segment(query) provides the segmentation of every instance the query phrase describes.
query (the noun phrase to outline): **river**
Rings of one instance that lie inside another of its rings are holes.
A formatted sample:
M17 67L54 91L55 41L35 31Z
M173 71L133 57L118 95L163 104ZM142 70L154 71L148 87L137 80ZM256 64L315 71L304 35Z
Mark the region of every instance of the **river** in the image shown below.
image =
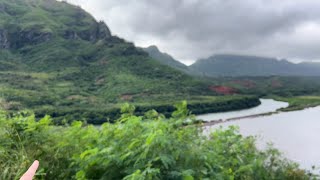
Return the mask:
M197 116L197 118L206 121L225 120L235 118L239 118L243 117L250 116L267 113L272 112L274 112L279 109L282 108L288 107L289 103L285 102L276 101L272 99L260 99L261 103L262 104L258 106L253 108L242 110L226 112L218 113L213 113L201 115Z
M244 118L240 120L224 122L217 125L206 127L206 131L211 131L221 126L225 128L231 125L237 125L240 129L240 133L245 136L253 135L258 137L258 147L263 149L268 142L272 142L276 148L283 152L285 157L300 164L301 168L310 169L312 165L320 166L320 107L316 107L314 108L310 108L298 111L277 113L269 116L263 116ZM208 121L221 119L224 120L228 119L259 114L268 112L272 112L279 108L286 107L287 103L272 100L262 99L262 104L258 107L246 110L222 113L209 114L198 116L198 118Z

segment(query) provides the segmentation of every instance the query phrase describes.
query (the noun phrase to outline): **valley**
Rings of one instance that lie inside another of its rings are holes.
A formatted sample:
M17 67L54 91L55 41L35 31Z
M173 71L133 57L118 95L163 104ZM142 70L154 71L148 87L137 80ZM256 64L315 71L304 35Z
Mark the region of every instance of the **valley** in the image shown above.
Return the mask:
M319 175L310 166L320 163L311 159L319 157L316 139L319 135L317 130L320 101L320 63L305 61L301 63L294 63L289 60L269 57L218 53L208 57L196 60L194 64L188 66L154 45L144 48L118 36L118 32L111 31L107 23L86 12L81 6L72 4L68 1L44 0L0 0L0 179L19 179L29 165L37 158L41 163L35 179L75 179L79 180L92 179L117 179L134 180L167 179L171 180L182 179L186 180L201 179L298 179L318 179ZM260 147L267 142L259 140L256 135L262 135L275 142L275 147ZM182 48L180 52L197 53L192 50ZM296 141L300 148L296 149L292 144ZM158 42L150 37L147 42ZM218 128L217 124L222 125L224 129ZM311 153L308 157L302 154ZM122 28L127 26L121 22ZM281 154L279 150L289 154ZM109 12L114 13L116 8Z

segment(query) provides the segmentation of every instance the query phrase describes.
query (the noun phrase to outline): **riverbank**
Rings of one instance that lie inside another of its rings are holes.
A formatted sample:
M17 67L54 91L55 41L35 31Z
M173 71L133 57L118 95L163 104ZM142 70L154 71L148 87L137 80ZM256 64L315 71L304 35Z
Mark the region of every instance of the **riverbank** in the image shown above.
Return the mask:
M251 116L270 114L270 112L275 112L279 109L288 107L290 105L286 102L278 101L271 99L260 99L261 104L258 106L251 108L242 110L232 111L221 113L216 113L204 114L197 116L197 118L208 122L217 121L221 120L222 121L238 119L240 119L244 117L253 117Z
M264 116L268 116L276 114L283 112L287 112L303 110L309 108L320 106L320 96L299 96L295 97L291 97L289 98L281 97L274 97L272 98L278 101L287 102L289 106L276 109L275 111L264 113L255 114L244 116L240 116L231 118L223 119L214 119L207 121L203 121L205 127L206 126L212 126L223 123L245 119L255 118Z
M243 119L254 118L265 116L268 116L279 113L279 111L275 111L277 112L272 112L260 114L245 116L233 118L228 119L224 120L218 120L206 121L202 121L204 127L208 126L212 126L223 123L235 121Z
M86 108L87 109L80 108L66 109L68 108L42 109L37 109L35 112L37 118L40 118L46 115L50 115L53 119L56 124L61 124L76 119L85 121L90 124L98 125L108 121L109 122L113 122L121 116L121 106L120 104L111 108L101 110ZM216 96L214 97L205 97L204 99L196 100L195 99L188 101L188 109L191 113L196 115L201 114L223 112L246 109L250 108L255 107L261 104L259 98L254 96ZM163 114L167 117L170 117L175 108L172 102L166 102L168 103L151 104L147 104L131 103L135 108L134 114L140 116L151 110L155 110L159 113Z
M286 97L282 97L276 96L271 98L280 101L284 101L289 103L289 105L288 107L279 109L279 111L285 112L301 110L308 108L315 107L320 105L320 96L302 96Z

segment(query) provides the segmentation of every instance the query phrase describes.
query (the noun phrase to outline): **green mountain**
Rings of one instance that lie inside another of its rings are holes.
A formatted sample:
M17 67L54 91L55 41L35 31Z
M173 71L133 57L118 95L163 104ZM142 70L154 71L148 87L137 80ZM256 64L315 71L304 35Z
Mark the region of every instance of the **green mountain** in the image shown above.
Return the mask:
M153 45L146 48L143 48L143 50L147 52L152 58L164 64L179 70L187 73L191 73L191 69L186 65L173 58L172 56L166 53L161 52L157 47Z
M79 7L53 0L0 0L0 107L9 111L28 109L34 111L39 115L49 114L53 116L67 116L72 113L74 119L88 117L104 118L104 114L100 115L96 112L105 112L119 107L121 103L129 101L139 105L150 105L167 104L186 99L194 95L205 95L212 94L208 89L207 84L170 67L166 66L151 58L147 53L122 39L112 35L105 22L97 22L94 18Z
M206 59L200 59L189 67L205 76L213 77L218 76L270 76L274 75L283 76L320 76L320 66L311 65L307 63L294 64L286 60L279 60L274 58L270 58L254 56L232 55L224 54L212 56Z

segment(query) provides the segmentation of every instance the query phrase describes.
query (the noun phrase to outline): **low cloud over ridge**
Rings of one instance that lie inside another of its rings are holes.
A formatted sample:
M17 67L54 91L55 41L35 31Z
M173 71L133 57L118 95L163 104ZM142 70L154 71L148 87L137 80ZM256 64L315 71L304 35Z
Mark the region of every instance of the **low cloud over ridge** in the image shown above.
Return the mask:
M108 0L104 1L98 0L68 0L68 2L79 5L91 13L99 20L104 20L109 26L113 33L133 42L139 46L157 45L161 50L167 52L185 63L189 64L194 60L214 54L219 53L229 53L257 55L285 58L299 61L304 60L320 60L320 1L316 0L226 0Z

